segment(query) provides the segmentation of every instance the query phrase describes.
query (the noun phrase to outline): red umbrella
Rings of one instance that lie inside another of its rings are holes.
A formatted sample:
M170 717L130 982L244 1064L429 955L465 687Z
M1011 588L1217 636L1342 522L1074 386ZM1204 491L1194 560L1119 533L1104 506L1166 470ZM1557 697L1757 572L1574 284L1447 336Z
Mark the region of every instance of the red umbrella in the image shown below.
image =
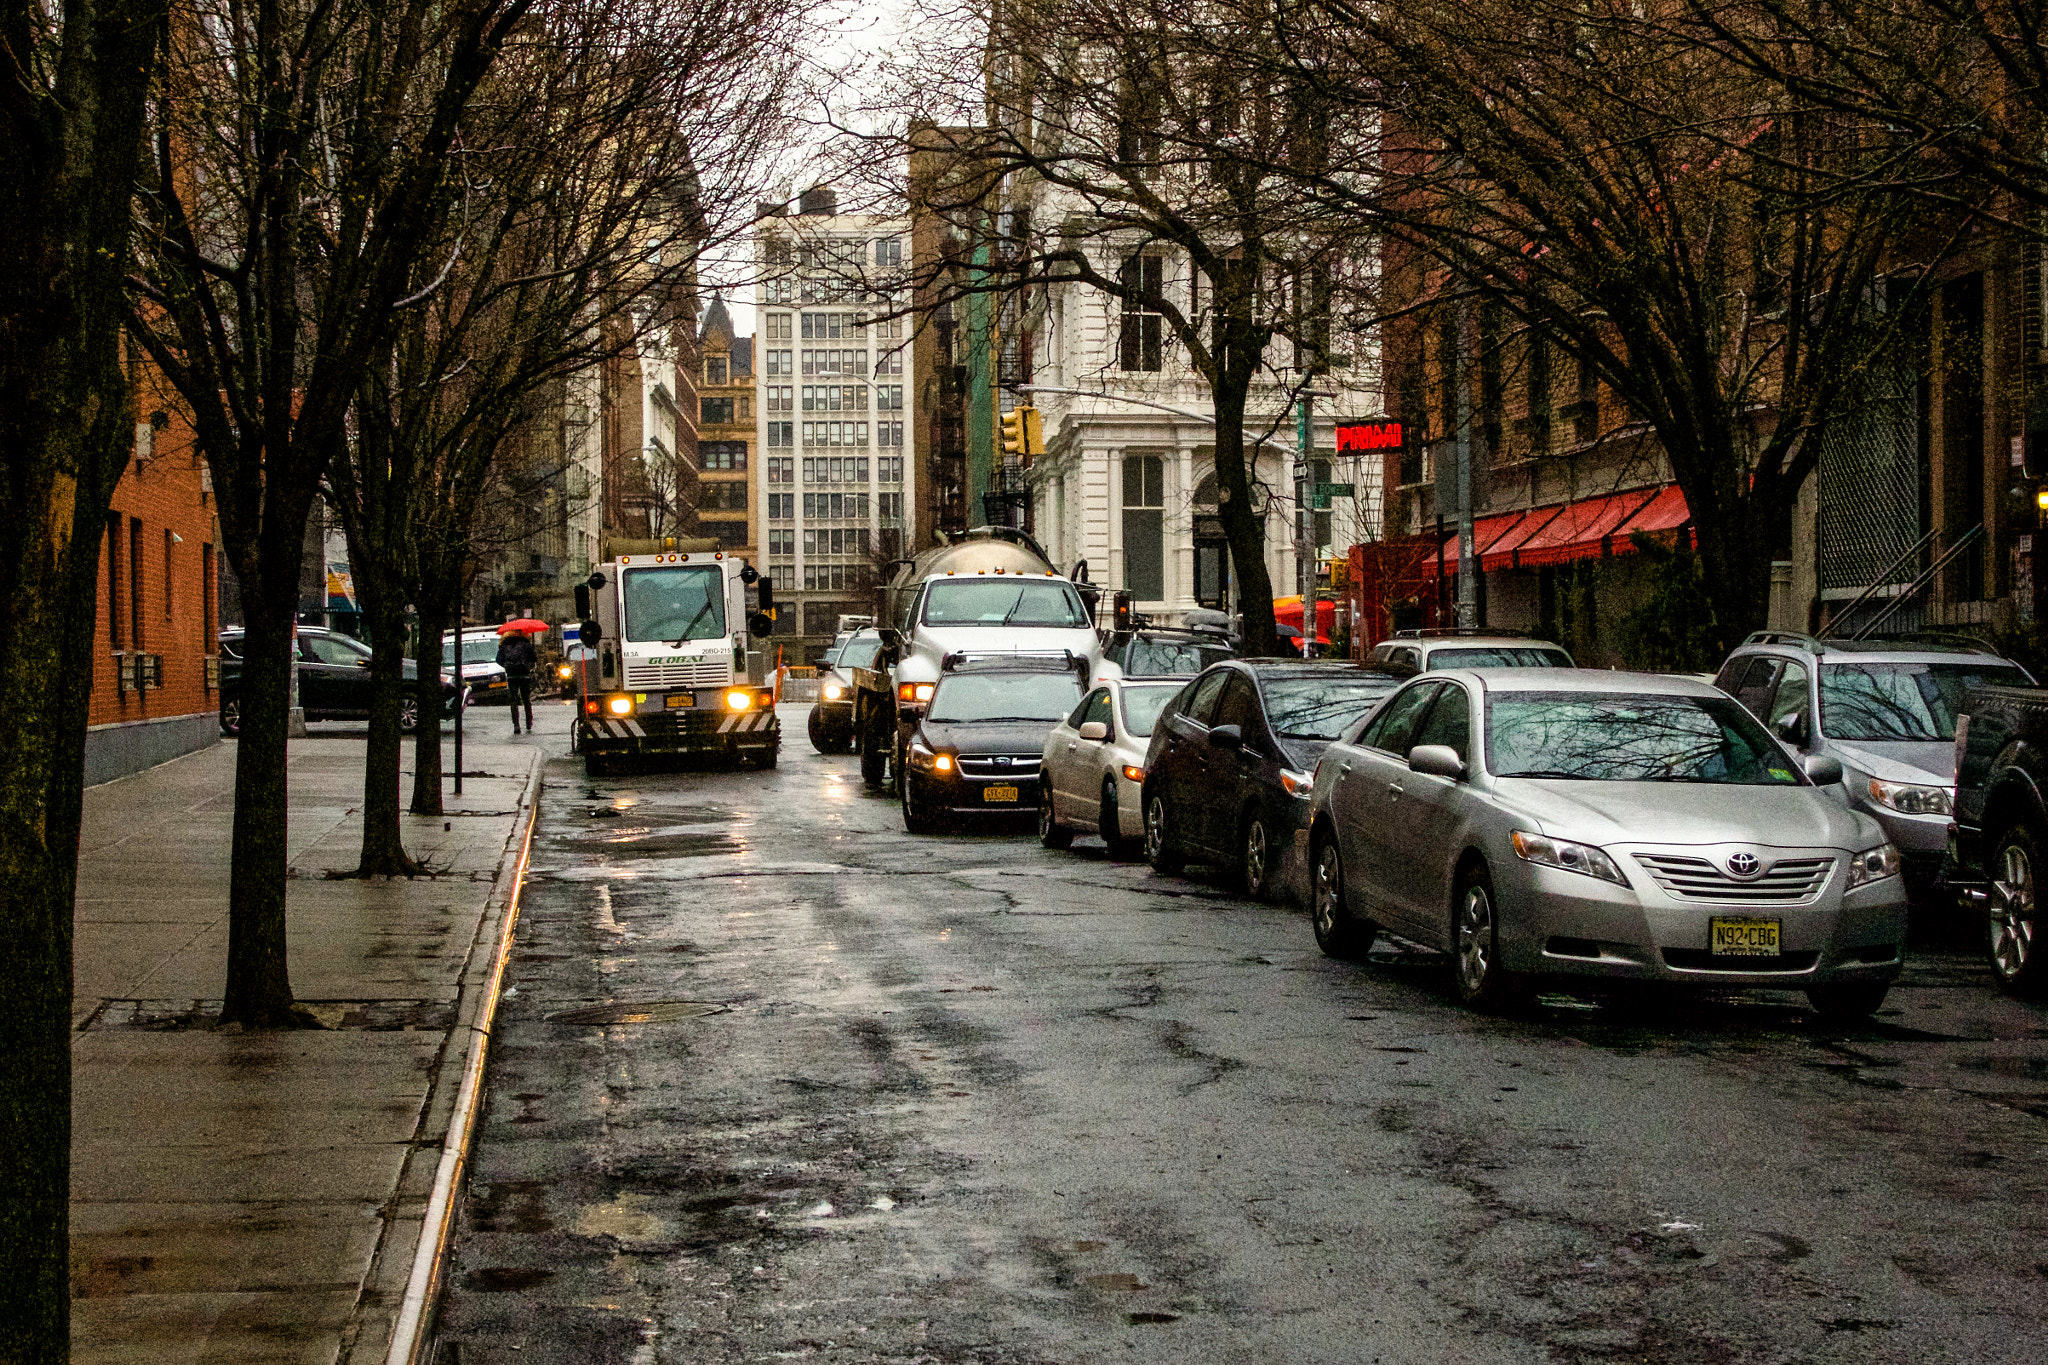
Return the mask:
M501 636L517 633L522 633L531 635L545 633L551 628L548 623L532 618L520 618L503 623L496 631Z

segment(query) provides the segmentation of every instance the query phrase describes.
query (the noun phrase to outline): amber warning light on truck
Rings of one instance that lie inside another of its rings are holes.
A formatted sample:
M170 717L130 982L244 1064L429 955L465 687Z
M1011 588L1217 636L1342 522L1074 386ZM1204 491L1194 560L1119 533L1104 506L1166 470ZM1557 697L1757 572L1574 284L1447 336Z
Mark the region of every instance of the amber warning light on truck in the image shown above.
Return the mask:
M1397 421L1374 421L1340 423L1335 428L1335 444L1337 453L1374 451L1396 449L1403 446L1402 424Z

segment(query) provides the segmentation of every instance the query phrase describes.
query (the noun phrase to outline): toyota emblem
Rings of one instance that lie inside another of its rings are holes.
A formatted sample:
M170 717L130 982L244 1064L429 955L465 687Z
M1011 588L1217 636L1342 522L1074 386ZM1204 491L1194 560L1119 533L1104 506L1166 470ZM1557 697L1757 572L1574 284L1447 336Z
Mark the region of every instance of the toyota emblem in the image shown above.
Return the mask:
M1754 854L1747 852L1737 852L1729 857L1726 862L1726 867L1729 874L1737 878L1746 879L1756 876L1761 869L1760 861Z

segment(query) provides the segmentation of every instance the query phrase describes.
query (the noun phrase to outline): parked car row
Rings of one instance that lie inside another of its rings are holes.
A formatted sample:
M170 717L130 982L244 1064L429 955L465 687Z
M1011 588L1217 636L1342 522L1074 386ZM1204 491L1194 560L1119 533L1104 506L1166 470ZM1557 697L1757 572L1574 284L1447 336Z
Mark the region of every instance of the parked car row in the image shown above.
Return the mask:
M1206 657L1170 647L1159 656L1200 667L1193 677L1102 676L1091 687L1060 666L1022 661L963 667L940 679L898 785L907 828L924 833L948 818L1037 806L1040 841L1055 850L1095 833L1116 859L1141 855L1166 876L1196 862L1225 870L1249 897L1267 898L1290 872L1308 890L1315 940L1330 956L1361 957L1382 931L1452 954L1460 996L1483 1009L1526 997L1542 978L1801 989L1821 1014L1851 1019L1875 1012L1902 966L1909 897L1939 910L1955 882L1991 912L1990 946L2001 981L2029 986L2048 974L2034 937L2035 877L2048 846L2048 699L2022 668L1966 640L1845 641L1760 631L1729 656L1712 684L1692 678L1578 669L1557 645L1514 637L1445 632L1384 641L1368 663ZM2003 769L1985 754L1973 779L1999 792L1958 807L1956 755L1993 731L1971 732L1965 707L2003 696ZM1951 840L1963 813L1960 866Z
M309 721L366 719L369 715L372 685L370 673L371 647L338 631L301 625L296 631L300 705ZM221 631L218 637L220 659L219 720L223 734L239 735L241 724L241 673L244 633L239 627ZM414 660L404 659L401 664L400 726L410 734L418 723L422 693ZM462 701L461 689L444 675L441 690L442 716L452 716Z

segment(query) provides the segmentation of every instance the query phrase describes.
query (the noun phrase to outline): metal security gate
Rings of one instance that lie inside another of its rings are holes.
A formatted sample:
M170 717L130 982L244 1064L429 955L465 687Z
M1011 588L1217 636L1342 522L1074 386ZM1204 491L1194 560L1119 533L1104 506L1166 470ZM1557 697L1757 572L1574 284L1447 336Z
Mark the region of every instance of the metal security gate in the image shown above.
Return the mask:
M1926 530L1918 387L1903 366L1893 366L1889 380L1874 380L1825 431L1817 472L1818 530L1818 575L1824 614L1840 611L1874 585L1883 585L1855 610L1856 620L1828 620L1827 633L1842 634L1889 606L1894 595L1886 587L1903 588L1922 569L1921 557L1908 554ZM1925 611L1919 602L1903 607L1884 623L1889 632L1920 629Z

